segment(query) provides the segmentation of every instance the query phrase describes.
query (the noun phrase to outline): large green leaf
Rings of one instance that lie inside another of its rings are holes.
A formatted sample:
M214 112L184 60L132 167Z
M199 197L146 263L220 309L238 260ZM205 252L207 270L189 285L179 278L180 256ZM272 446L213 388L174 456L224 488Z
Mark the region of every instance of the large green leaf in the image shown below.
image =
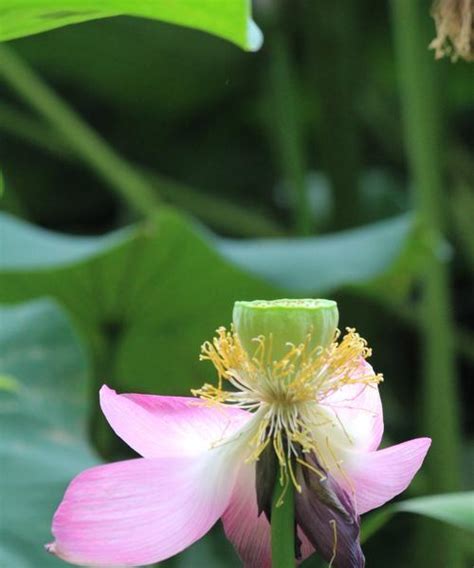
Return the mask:
M402 215L393 219L338 233L302 239L262 239L237 241L225 239L216 240L217 247L224 256L242 268L295 292L311 294L315 291L330 292L347 285L355 286L365 284L387 275L394 275L393 269L396 264L410 262L405 253L414 229L412 216ZM407 272L401 269L399 284L403 290L402 281L406 278ZM414 249L410 246L410 256Z
M197 359L200 343L211 336L217 326L229 322L233 302L238 299L272 298L285 296L328 295L341 288L350 286L377 293L388 290L391 296L405 289L411 277L410 260L413 255L413 221L407 216L338 235L300 239L247 240L241 241L220 238L203 230L172 209L161 211L154 221L102 237L88 238L59 235L36 228L6 215L2 216L4 251L0 266L2 281L0 300L14 302L45 295L53 296L70 310L84 336L96 353L115 363L99 370L100 380L110 382L123 389L155 390L164 393L179 393L199 384L211 371Z
M87 412L86 408L88 368L84 351L68 319L60 308L51 301L41 300L19 306L0 309L0 375L10 377L9 389L0 388L0 461L2 465L2 482L0 486L1 516L0 565L17 568L58 567L64 564L44 551L43 545L51 540L50 527L52 515L69 480L81 470L96 463L98 459L88 444L86 433Z
M130 0L38 0L2 0L0 7L0 40L8 40L25 36L71 24L113 16L126 15L150 18L194 28L208 32L229 40L246 49L254 50L259 48L261 43L261 33L251 19L250 12L250 0L182 0L178 2L165 0L142 0L138 2Z
M134 124L141 130L149 126L156 144L156 123L160 122L160 137L165 136L170 124L179 129L179 121L197 111L204 113L222 103L223 98L231 96L240 101L250 80L249 71L254 69L246 54L232 45L207 34L198 34L187 28L180 28L151 20L131 18L111 18L88 23L84 26L74 26L57 30L52 38L47 34L28 37L14 43L16 52L27 61L42 75L57 84L67 83L80 96L84 91L99 104L105 104L111 113L120 112L123 117L133 115ZM185 153L184 141L181 141L179 154L171 143L176 159L182 160ZM154 166L158 171L164 159L155 153L157 162ZM230 143L229 126L226 122L225 129ZM160 148L160 154L167 148L165 143ZM236 109L235 117L244 111ZM147 152L146 144L139 152ZM147 132L143 130L142 136L147 139ZM168 160L174 154L169 150ZM137 123L143 115L145 119Z

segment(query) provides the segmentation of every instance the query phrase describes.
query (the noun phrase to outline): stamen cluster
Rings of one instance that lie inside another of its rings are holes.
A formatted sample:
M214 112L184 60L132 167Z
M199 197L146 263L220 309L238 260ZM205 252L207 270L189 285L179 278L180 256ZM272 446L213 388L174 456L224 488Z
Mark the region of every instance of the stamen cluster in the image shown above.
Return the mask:
M375 385L383 380L382 375L362 372L363 361L372 355L366 342L353 328L347 328L345 336L339 342L340 332L336 332L333 342L327 348L313 346L311 333L300 345L288 344L288 351L279 360L272 357L272 335L254 338L256 346L254 353L250 356L242 346L237 333L220 327L214 340L203 343L200 360L210 360L218 372L218 386L206 384L200 389L193 391L194 395L212 403L230 404L255 413L249 451L248 460L257 460L271 443L279 462L282 485L286 486L289 480L300 490L291 464L298 463L310 467L304 457L305 452L318 452L314 432L317 427L337 419L337 416L331 417L324 407L325 399L346 385L352 384ZM323 473L315 471L323 477Z

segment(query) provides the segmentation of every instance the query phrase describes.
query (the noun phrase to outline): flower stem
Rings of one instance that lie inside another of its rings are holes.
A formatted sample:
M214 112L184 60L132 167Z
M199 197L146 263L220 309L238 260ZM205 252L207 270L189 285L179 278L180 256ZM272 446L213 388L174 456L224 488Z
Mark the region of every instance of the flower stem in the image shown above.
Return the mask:
M281 498L283 489L277 476L272 502L271 525L272 568L290 568L295 566L295 531L294 508L294 489L291 483L285 493L283 500Z
M425 4L411 0L392 0L393 20L400 78L404 128L410 168L413 176L414 195L418 216L424 228L427 252L423 268L421 312L424 386L423 399L423 432L433 437L433 446L428 456L426 469L429 479L430 492L454 491L459 488L459 459L460 439L459 408L456 393L456 377L453 324L450 304L448 266L442 254L442 234L444 222L444 211L441 163L439 152L442 140L440 135L433 56L427 49L428 41L424 33L423 18L428 22L428 11L424 12ZM460 550L455 533L440 525L432 525L430 529L429 539L422 540L416 547L423 551L423 565L457 567L461 565Z

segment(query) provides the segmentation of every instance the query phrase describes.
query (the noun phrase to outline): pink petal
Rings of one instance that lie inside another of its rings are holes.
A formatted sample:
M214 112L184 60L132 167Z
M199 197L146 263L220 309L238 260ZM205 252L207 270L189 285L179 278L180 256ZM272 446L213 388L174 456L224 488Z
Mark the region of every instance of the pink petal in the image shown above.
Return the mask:
M255 463L242 464L231 498L229 505L222 517L225 533L236 549L242 561L245 568L271 568L271 542L270 525L264 513L258 516L255 476ZM298 535L302 543L301 551L303 560L313 553L314 549L299 528Z
M270 530L268 521L264 514L258 516L255 483L255 463L249 463L242 466L232 494L229 506L222 516L225 533L236 549L246 568L271 568L271 555Z
M138 459L114 463L86 470L72 481L54 517L52 531L56 540L48 549L58 556L72 563L90 566L130 566L145 565L163 560L178 553L200 538L211 528L227 507L235 477L235 465L232 460L226 462L221 448L199 457L192 457L157 459Z
M418 438L374 452L354 452L347 460L343 467L347 476L351 481L355 496L358 514L362 514L382 505L406 489L421 466L431 443L430 438Z
M323 404L337 420L344 432L340 444L359 450L376 450L380 444L384 430L382 405L377 385L368 385L362 383L347 384L324 399ZM351 376L351 379L360 380L368 375L374 375L372 367L365 361L361 359L361 364L357 372ZM329 437L333 437L335 433L331 433Z
M188 397L173 397L133 394L118 394L113 390L104 385L100 392L100 401L102 410L113 430L132 448L146 458L191 455L195 455L210 448L214 444L237 431L251 418L250 414L240 409L222 406L206 406L200 399Z

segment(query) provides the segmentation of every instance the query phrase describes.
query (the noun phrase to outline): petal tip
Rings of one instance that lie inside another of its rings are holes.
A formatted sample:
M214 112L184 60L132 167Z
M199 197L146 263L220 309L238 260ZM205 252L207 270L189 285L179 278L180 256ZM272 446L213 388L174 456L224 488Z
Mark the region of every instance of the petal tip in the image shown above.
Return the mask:
M423 453L422 462L423 462L432 444L432 439L428 437L422 437L424 438L420 438L420 444L422 448Z
M420 453L423 453L423 460L432 443L432 439L428 437L421 437L410 441L413 443L417 445L419 450L420 450Z
M119 396L115 390L107 386L109 385L103 384L99 391L99 400L101 404L101 405L108 399L110 399L114 397Z

